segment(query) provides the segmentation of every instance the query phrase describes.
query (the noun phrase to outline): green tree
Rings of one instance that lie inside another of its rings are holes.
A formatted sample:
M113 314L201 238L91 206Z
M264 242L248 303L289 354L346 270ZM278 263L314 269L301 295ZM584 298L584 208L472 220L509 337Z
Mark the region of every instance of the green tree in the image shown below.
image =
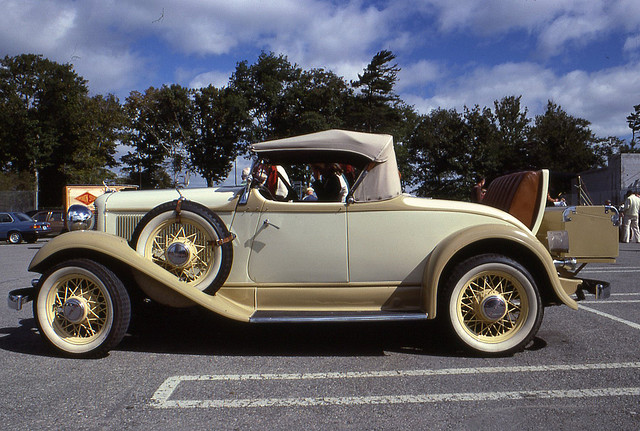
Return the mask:
M113 129L117 129L120 125L110 122L115 116L91 119L91 113L101 103L88 97L86 81L75 73L69 64L62 65L33 54L24 54L14 57L4 57L0 62L0 153L3 157L0 168L12 172L30 172L41 190L40 205L53 206L61 204L63 186L79 179L98 175L104 167L113 163L112 150L115 146ZM82 167L75 166L87 154L90 161Z
M527 143L531 121L527 116L528 109L521 106L521 96L508 96L494 102L494 114L498 130L497 142L490 155L490 164L495 169L490 169L487 174L490 176L526 169L528 168L528 163L529 155L527 151Z
M125 166L123 170L129 174L129 180L139 184L141 188L161 188L178 185L180 176L190 169L189 160L188 143L193 132L192 103L188 89L175 84L169 86L165 85L159 89L149 87L144 94L132 91L124 106L130 121L122 142L134 148L121 159Z
M356 130L375 133L393 133L398 123L402 119L401 112L404 107L399 97L394 90L400 68L393 62L396 57L391 51L384 50L375 54L371 61L362 73L358 75L358 80L351 82L351 86L358 91L349 108L349 125Z
M245 149L244 140L252 122L247 109L247 99L234 90L227 87L219 89L213 86L193 90L193 102L192 107L193 131L188 142L188 149L191 165L207 182L208 186L225 179L231 170L233 161Z
M469 159L469 167L462 180L460 185L463 189L468 190L475 185L478 178L492 178L503 172L500 154L500 136L495 117L488 107L481 108L477 105L472 108L465 107L463 117L467 128L467 132Z
M586 120L568 115L562 108L549 100L545 113L535 117L534 125L530 131L529 137L528 160L532 168L544 168L569 173L577 173L599 165L603 161L594 153L594 147L597 139L589 127L590 123Z
M142 188L164 188L171 185L171 179L166 170L165 160L168 155L167 149L162 143L160 134L157 129L157 89L150 87L143 93L136 91L131 92L127 98L124 107L128 120L122 142L133 149L120 158L123 164L123 170L128 176L127 181L138 185Z
M112 180L116 178L116 174L111 169L119 164L115 159L117 145L122 138L122 132L126 119L118 98L112 95L105 96L97 95L83 100L83 112L82 123L78 134L78 138L75 142L71 160L66 169L67 174L70 183L85 184L99 184L106 180Z
M634 110L631 114L626 117L629 127L632 131L632 139L630 143L631 149L633 150L635 146L635 142L636 134L640 129L640 104L634 106Z
M427 115L421 117L417 126L407 143L414 170L411 183L416 187L415 191L420 196L456 199L465 199L469 193L464 187L471 177L470 166L469 138L468 129L462 116L455 110L436 109Z
M282 116L286 111L283 102L285 95L291 86L295 84L300 78L302 71L299 67L290 63L286 56L262 52L255 64L249 66L246 61L238 63L230 81L230 87L246 98L249 113L253 120L249 141L259 141L283 137L287 132L278 128Z
M299 78L290 85L283 94L278 110L274 126L279 136L290 136L314 132L334 128L340 128L344 127L345 108L352 92L343 78L339 77L332 72L321 69L313 69L300 72Z

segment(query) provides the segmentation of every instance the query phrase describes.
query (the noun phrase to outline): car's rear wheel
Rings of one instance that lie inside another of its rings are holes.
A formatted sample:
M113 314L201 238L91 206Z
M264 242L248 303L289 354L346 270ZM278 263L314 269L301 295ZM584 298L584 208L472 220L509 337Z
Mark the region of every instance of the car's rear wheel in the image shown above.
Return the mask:
M523 349L533 338L539 329L543 316L543 308L540 296L532 276L522 265L510 258L495 254L486 254L467 259L456 266L445 285L442 298L440 312L451 331L465 348L483 354L506 355Z
M131 309L129 296L121 280L108 268L89 259L75 259L63 262L53 267L44 274L39 282L38 291L34 305L34 313L39 330L51 346L68 356L79 357L95 357L103 355L118 344L124 336L130 321Z
M218 215L201 205L190 201L174 201L159 205L146 214L134 230L130 244L138 252L173 274L180 280L209 294L214 294L226 280L231 269L233 257L233 250L228 229Z
M21 233L17 232L10 232L8 235L8 242L12 244L18 244L22 242L22 237Z

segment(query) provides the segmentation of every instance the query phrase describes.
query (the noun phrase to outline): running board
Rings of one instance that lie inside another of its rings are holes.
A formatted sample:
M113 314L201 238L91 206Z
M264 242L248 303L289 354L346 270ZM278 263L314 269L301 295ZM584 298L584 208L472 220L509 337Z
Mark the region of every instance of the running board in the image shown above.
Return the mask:
M339 312L299 311L257 311L248 319L252 323L274 323L297 322L351 322L374 321L410 321L427 320L428 314L421 312L400 312L378 311L351 311Z

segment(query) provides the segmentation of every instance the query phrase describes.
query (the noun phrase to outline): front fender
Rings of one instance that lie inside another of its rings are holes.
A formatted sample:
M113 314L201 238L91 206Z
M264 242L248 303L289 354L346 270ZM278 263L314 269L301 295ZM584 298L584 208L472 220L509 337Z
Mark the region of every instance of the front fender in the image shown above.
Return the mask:
M123 238L102 232L92 231L74 231L59 236L47 243L36 253L29 266L28 270L43 273L52 263L58 261L57 257L72 253L77 255L84 252L93 255L102 255L118 261L123 265L148 276L196 303L208 309L226 317L241 321L249 321L250 315L254 312L253 308L243 306L221 295L209 295L185 283L178 280L175 276L133 250Z
M571 308L577 310L578 305L566 292L563 288L552 258L544 246L532 235L516 226L492 224L487 224L465 229L450 235L439 243L429 256L424 271L422 289L422 305L429 315L435 317L437 308L437 297L440 280L445 267L452 257L466 247L483 240L503 240L511 242L525 248L538 259L545 271L546 276L553 290L560 301Z

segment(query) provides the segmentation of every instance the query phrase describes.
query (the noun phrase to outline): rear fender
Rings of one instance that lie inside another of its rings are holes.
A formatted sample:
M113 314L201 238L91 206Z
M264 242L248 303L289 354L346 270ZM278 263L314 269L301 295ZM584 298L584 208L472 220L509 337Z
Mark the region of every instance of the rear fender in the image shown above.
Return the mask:
M544 274L539 274L547 279L555 294L561 302L573 309L578 309L577 303L569 296L563 288L552 259L545 247L532 235L514 226L502 225L479 225L452 234L440 242L430 255L425 267L422 286L422 306L431 318L435 318L437 307L437 295L441 283L445 282L442 276L446 266L457 253L467 247L484 240L504 240L526 249L537 258L544 270ZM504 255L510 255L506 251Z
M139 254L129 246L126 240L120 237L97 231L75 231L58 236L43 246L35 255L29 266L29 271L42 273L52 264L58 262L60 257L72 253L81 253L104 256L106 261L117 261L120 265L128 267L147 276L196 303L223 316L240 321L249 321L249 317L255 310L251 307L243 306L221 295L209 295L192 286L180 281L173 275L148 259Z

